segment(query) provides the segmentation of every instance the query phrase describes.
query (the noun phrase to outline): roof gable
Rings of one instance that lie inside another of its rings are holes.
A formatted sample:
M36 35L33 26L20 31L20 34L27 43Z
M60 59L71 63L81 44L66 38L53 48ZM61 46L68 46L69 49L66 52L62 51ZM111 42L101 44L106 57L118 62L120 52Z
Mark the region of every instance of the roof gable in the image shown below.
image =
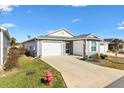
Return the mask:
M101 38L97 36L93 33L88 33L90 34L85 34L77 36L76 37L76 38L80 39L84 39L97 40L103 40Z
M94 34L91 34L86 37L88 38L97 38L99 37Z
M67 37L73 37L74 35L70 33L67 29L63 28L64 29L60 29L45 36L54 36Z

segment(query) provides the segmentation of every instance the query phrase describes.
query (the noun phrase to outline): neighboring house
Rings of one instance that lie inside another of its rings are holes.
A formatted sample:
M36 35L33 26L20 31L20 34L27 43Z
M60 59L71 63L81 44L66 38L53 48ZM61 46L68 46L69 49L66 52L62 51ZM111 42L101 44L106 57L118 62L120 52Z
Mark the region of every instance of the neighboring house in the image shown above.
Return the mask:
M64 29L60 29L56 31L43 36L36 37L23 42L22 44L24 44L28 51L30 51L31 54L32 52L32 56L43 56L41 57L48 56L55 56L72 55L81 55L79 56L87 55L89 56L96 53L103 53L107 51L108 50L107 47L109 45L100 38L94 34L87 34L76 36L75 36L66 29L62 28Z
M108 50L112 50L113 48L113 43L114 45L113 41L118 38L107 38L109 39L104 39L104 41L108 42ZM122 51L124 51L124 43L123 46Z
M0 65L2 65L6 62L8 53L9 41L9 35L7 29L3 28L5 27L0 27Z

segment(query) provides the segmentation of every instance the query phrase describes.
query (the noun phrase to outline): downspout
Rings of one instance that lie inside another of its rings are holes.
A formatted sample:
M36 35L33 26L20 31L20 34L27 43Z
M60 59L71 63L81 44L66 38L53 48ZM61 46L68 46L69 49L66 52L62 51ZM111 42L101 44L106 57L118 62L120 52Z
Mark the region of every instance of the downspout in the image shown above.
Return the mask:
M41 56L39 54L39 39L36 39L37 43L37 57Z
M86 56L87 52L86 54L87 50L87 44L86 46L87 42L87 39L85 39L84 42L84 47L83 56Z

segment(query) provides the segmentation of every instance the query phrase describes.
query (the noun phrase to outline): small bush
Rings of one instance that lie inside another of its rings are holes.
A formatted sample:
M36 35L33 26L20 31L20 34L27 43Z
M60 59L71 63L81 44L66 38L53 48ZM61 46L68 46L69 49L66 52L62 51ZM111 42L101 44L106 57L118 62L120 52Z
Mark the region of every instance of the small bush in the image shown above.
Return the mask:
M7 61L4 65L4 69L5 71L9 71L10 70L14 67L12 63L8 62Z
M119 51L119 53L124 54L124 51Z
M24 55L26 53L26 49L24 45L23 45L19 47L20 55Z
M85 56L81 59L84 60L88 60L90 58L87 56Z
M107 52L112 52L112 50L108 50Z
M94 61L98 61L99 63L100 59L100 55L97 53L98 54L94 54L89 57L90 59Z
M29 50L26 50L25 55L27 56L31 56L31 54Z
M100 54L101 59L103 59L103 60L107 58L109 56L102 54Z
M10 48L9 51L7 61L4 65L5 70L10 70L14 67L18 67L19 66L17 62L17 60L20 55L20 50L18 48L14 47Z

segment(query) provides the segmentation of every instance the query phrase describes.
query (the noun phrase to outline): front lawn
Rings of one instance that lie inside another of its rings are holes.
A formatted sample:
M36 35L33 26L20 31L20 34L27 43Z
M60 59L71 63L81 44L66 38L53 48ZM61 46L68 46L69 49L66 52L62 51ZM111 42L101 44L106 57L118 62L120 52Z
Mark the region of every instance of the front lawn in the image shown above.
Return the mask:
M109 55L107 59L109 59L104 61L107 63L104 65L103 66L109 67L117 69L124 70L124 64L115 63L114 63L109 60L112 60L116 61L116 57L110 56ZM118 61L121 62L123 62L124 63L124 58L120 57L118 57Z
M42 60L38 59L33 60L25 56L21 56L21 58L20 56L18 60L19 64L19 68L20 67L18 71L14 73L12 73L4 77L0 77L0 87L3 88L3 87L6 88L48 88L46 87L55 88L64 88L65 86L64 80L63 79L60 73L56 70L44 62ZM43 82L42 80L44 76L44 74L48 69L52 72L53 76L53 82L50 86L46 86ZM31 71L34 71L34 74L27 76L26 73Z

